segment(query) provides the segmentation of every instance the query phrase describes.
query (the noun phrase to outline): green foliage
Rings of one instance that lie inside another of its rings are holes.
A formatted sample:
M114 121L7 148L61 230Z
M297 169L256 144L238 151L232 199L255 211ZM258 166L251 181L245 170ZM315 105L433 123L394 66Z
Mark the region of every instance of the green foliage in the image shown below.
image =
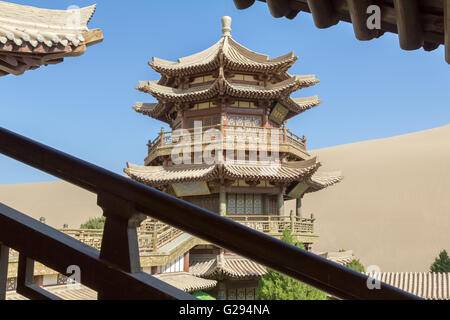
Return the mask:
M353 259L351 262L345 265L346 267L362 273L365 273L365 269L363 265L362 265L358 259Z
M435 259L435 261L431 266L430 268L431 272L439 272L446 273L450 272L450 259L446 251L447 250L444 250L440 252L439 257Z
M257 291L257 298L260 300L326 300L326 294L316 289L296 280L272 270L268 269L268 272L260 279ZM293 237L290 229L285 229L283 232L283 236L282 240L288 243L303 249L305 248L302 242L296 242Z
M105 217L101 216L103 217L96 218L92 218L80 226L81 229L104 229L105 221Z

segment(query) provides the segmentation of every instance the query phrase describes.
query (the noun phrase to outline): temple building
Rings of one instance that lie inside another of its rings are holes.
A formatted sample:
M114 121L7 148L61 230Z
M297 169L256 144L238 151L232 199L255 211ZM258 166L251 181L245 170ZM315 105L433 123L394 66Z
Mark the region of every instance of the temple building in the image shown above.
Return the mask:
M0 1L0 76L4 76L9 74L20 75L29 70L33 70L43 66L60 63L67 57L76 57L85 53L87 48L102 41L103 37L102 31L98 29L89 30L87 26L93 16L96 9L95 5L83 8L72 7L67 10L53 10L21 5Z
M289 119L319 105L321 101L317 96L302 98L292 98L291 94L300 89L312 86L320 81L313 75L290 75L287 70L299 59L292 52L272 60L266 55L251 51L234 40L231 35L231 17L222 17L223 35L217 43L202 52L180 59L176 62L155 58L148 64L162 76L158 81L141 81L136 89L157 98L157 103L136 103L134 110L170 125L170 131L162 129L159 135L148 144L148 155L143 165L127 164L125 171L130 178L175 196L280 239L285 228L290 228L295 238L310 250L319 237L314 232L314 217L303 217L300 204L305 194L318 191L341 181L342 176L317 172L321 164L306 151L306 138L297 136L285 126ZM225 250L206 243L198 242L186 247L177 259L189 260L189 272L196 276L220 281L213 294L220 299L254 299L258 281L265 272L265 268ZM296 212L285 212L285 200L297 199ZM164 264L152 267L152 275L169 270ZM179 235L178 242L183 243Z

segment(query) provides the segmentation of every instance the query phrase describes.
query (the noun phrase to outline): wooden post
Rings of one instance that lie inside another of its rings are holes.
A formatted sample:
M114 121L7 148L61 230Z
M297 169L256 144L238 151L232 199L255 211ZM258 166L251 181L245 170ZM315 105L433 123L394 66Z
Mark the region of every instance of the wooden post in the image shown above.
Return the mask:
M294 234L294 230L295 222L294 220L295 218L293 210L290 211L290 216L291 230L292 234Z
M6 300L7 281L8 277L8 273L9 253L9 248L0 243L0 301L5 300Z
M296 216L301 218L302 216L302 209L301 211L302 203L302 199L301 197L296 199Z
M279 216L283 216L284 214L284 201L283 192L280 192L278 195L278 214Z
M226 216L227 212L226 199L226 193L223 187L222 186L219 194L220 210L220 212L219 210L221 216Z
M164 146L165 142L164 141L165 132L164 127L161 128L160 137L160 146Z
M98 196L98 204L103 210L103 214L106 218L100 253L100 258L115 264L127 272L132 273L141 272L137 228L146 218L146 216L138 212L131 203L111 195L100 193ZM99 292L99 299L104 294Z
M184 255L184 270L182 271L186 272L189 272L189 262L190 254L188 250Z
M154 252L158 251L157 250L157 232L156 223L155 223L153 228L152 237L152 247Z

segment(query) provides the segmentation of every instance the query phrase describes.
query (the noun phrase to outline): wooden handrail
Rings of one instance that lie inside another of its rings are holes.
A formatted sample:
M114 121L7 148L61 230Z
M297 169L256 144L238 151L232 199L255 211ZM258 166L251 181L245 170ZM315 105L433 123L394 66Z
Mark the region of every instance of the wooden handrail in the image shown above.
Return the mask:
M342 299L419 299L418 297L384 283L380 283L380 289L370 290L367 285L368 280L367 276L339 265L326 259L286 243L159 191L24 137L0 127L0 152L5 155L99 195L98 203L103 208L106 219L105 229L100 256L132 274L141 268L135 263L138 258L137 245L136 226L145 218L138 215L146 215L171 225L188 233L255 261L267 267L278 271ZM70 241L65 237L54 235L52 242L47 240L46 233L52 233L51 229L43 229L39 234L39 238L32 242L24 234L33 233L38 222L26 220L27 224L33 224L34 229L27 226L16 219L14 232L4 228L1 222L0 241L13 248L33 253L30 258L37 258L40 248L58 248L63 246L62 241ZM99 272L97 281L108 282ZM0 217L4 221L10 219L2 213ZM51 258L60 260L63 258L53 254ZM96 259L90 258L90 263L97 264ZM112 252L114 244L121 247ZM92 252L93 258L98 257L96 251ZM90 279L90 284L95 285L95 279ZM84 265L89 269L89 262ZM112 277L109 281L116 281ZM41 263L52 262L48 260Z
M34 260L38 261L50 268L62 274L67 274L67 268L73 264L81 269L81 283L98 292L101 299L193 299L192 296L165 283L143 272L129 273L101 259L99 251L78 241L73 238L0 203L0 247L7 248L12 248L20 253L17 292L31 299L58 299L32 283L32 276ZM1 273L7 274L3 268L6 263L7 266L8 258L2 257L0 268L0 281L6 280ZM2 293L6 287L2 288L0 282L0 299L5 298Z

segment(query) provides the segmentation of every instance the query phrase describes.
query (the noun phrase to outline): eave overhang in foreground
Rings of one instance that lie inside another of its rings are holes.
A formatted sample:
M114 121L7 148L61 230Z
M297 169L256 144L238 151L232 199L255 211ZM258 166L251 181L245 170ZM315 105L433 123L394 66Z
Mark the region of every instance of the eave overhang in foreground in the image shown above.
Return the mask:
M103 35L100 29L89 30L87 26L96 9L95 5L79 9L65 10L55 10L43 9L4 2L0 1L0 77L8 74L21 75L26 71L36 69L43 65L55 64L62 62L64 58L80 56L85 52L87 47L103 41Z
M398 34L400 47L405 50L414 50L422 48L426 51L436 50L440 45L445 45L445 59L450 65L450 0L423 0L419 1L407 0L386 0L382 1L368 0L320 0L316 1L306 0L288 0L284 1L266 0L259 0L266 2L273 17L278 18L285 17L292 20L301 12L311 13L315 24L320 29L332 27L342 21L352 23L355 36L358 40L366 41L378 38L386 32ZM372 5L376 5L380 10L381 18L380 29L369 29L366 24L369 18L375 11L367 9ZM256 0L234 0L237 9L246 9L254 4Z

